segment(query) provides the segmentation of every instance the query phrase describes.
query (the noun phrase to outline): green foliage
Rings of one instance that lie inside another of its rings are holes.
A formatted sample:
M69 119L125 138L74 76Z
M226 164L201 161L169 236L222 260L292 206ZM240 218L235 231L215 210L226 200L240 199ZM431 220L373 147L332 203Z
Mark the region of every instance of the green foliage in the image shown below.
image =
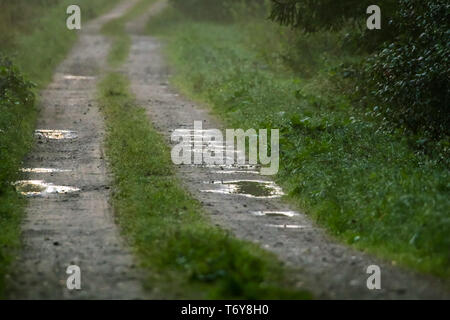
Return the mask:
M338 29L342 27L346 20L351 19L364 20L367 7L374 3L370 0L342 0L338 1L334 0L272 0L272 9L270 18L280 24L303 29L308 32L313 32L325 28L332 29ZM386 0L382 2L383 14L389 14L396 0Z
M23 156L23 149L30 144L30 124L23 120L23 113L33 113L34 109L34 96L31 90L33 86L31 82L25 80L16 68L12 64L10 60L0 57L0 193L10 186L17 174L17 166L20 162Z
M0 50L14 46L17 38L21 34L30 32L39 16L45 13L45 8L52 7L62 0L35 0L31 1L25 0L17 0L13 1L9 0L0 0L0 42L3 46Z
M356 80L365 82L364 87L358 83L359 92L362 92L363 104L375 106L375 112L398 124L414 133L419 133L428 139L437 140L449 135L450 115L448 111L449 97L449 63L450 43L449 38L450 4L445 0L387 0L380 3L382 14L382 30L368 30L365 26L365 10L372 1L345 0L341 1L327 0L273 0L271 19L285 25L289 25L307 32L314 32L313 39L325 29L341 33L345 29L347 34L334 45L356 52L375 52L374 56L367 60L364 66L354 64L353 69L362 69L363 79ZM299 51L305 51L309 44L300 41L305 37L301 35L297 39L291 40L290 46ZM294 51L290 56L290 65L296 70L301 58L306 56L301 52L296 56ZM373 100L368 103L367 98Z
M395 41L388 43L381 48L380 52L369 59L366 65L366 70L370 86L374 88L373 94L379 103L379 111L415 132L424 131L432 136L437 137L450 134L450 113L448 108L450 104L450 41L449 37L450 29L450 3L445 0L424 1L420 0L400 0L400 9L398 17L393 23L397 26L398 34Z
M255 128L281 128L279 182L298 204L335 235L347 242L372 251L417 269L448 277L450 268L449 241L450 223L448 214L450 207L449 170L439 160L410 148L411 139L400 132L379 129L381 125L377 118L351 105L351 101L336 84L343 85L340 64L351 56L326 54L322 41L332 43L332 35L325 32L308 35L304 43L312 41L309 54L316 57L316 67L307 80L279 67L280 59L273 59L265 53L271 50L264 45L277 43L279 32L266 25L263 30L247 25L223 25L183 21L178 17L174 25L167 19L160 31L169 38L168 50L171 62L177 72L173 80L187 94L210 104L216 113L225 119L230 127ZM263 40L253 40L265 33Z
M11 184L17 179L20 164L25 154L32 142L32 133L35 117L34 96L31 91L32 83L24 79L20 73L10 60L0 56L0 298L3 294L4 284L4 276L16 250L19 246L20 223L23 211L23 201Z

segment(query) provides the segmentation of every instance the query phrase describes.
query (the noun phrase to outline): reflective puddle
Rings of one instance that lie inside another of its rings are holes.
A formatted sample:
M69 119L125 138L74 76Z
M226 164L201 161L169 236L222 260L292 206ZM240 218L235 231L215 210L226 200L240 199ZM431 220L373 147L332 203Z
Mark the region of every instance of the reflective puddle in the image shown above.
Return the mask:
M50 168L21 168L20 170L21 172L32 173L51 173L66 172L70 172L71 170L60 169Z
M228 194L233 194L240 195L253 198L274 198L281 197L283 194L282 189L273 182L269 181L249 180L231 180L229 181L222 181L204 182L207 184L212 184L219 185L218 189L201 190L201 192L213 193Z
M250 170L216 170L218 171L214 171L214 173L221 174L259 174L259 172L258 171Z
M224 170L228 169L235 170L253 170L255 171L259 169L259 167L255 165L245 164L218 164L220 165L212 164L204 164L200 165L191 165L194 166L199 166L207 168L214 168Z
M44 138L53 140L70 139L74 139L78 137L77 133L75 131L65 130L55 130L41 129L39 130L35 130L35 135L40 138Z
M306 226L298 225L292 225L282 224L278 225L274 224L266 224L267 227L277 228L286 229L302 229L307 228Z
M18 181L14 183L17 190L22 194L28 196L38 196L48 194L63 194L76 192L81 190L78 188L67 186L58 186L51 183L47 183L42 180L21 180L23 181Z
M92 76L86 76L76 75L72 75L68 74L70 75L64 75L64 77L63 78L67 80L91 80L95 78Z
M257 216L278 216L291 217L298 216L300 215L296 212L292 211L254 211L250 213Z

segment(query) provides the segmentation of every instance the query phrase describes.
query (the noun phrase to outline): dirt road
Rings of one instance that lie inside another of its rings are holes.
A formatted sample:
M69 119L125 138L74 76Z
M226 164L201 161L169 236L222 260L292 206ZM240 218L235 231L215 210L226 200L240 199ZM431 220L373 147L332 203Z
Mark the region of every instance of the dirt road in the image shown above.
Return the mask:
M141 286L142 274L136 269L133 256L120 238L109 202L110 181L102 147L104 131L103 122L95 101L96 82L103 71L110 44L100 33L100 27L109 20L124 14L136 1L124 1L111 12L83 26L79 40L69 55L58 68L51 84L42 92L40 117L36 128L48 130L69 130L70 132L57 132L37 131L35 147L25 162L25 180L43 180L30 185L24 182L25 191L38 193L31 194L23 228L24 249L10 277L10 298L29 299L127 299L146 298ZM70 264L81 267L81 290L68 290L66 286L66 269Z
M275 185L269 178L259 175L254 168L234 166L227 167L215 166L211 167L184 165L178 168L179 175L185 186L194 196L202 202L211 216L213 222L231 231L237 237L259 243L263 247L276 253L280 259L295 270L292 276L295 284L309 289L319 297L325 298L360 299L391 299L450 298L449 291L436 279L415 274L356 251L338 243L317 226L305 215L294 210L278 198L270 198L270 188ZM146 107L150 121L170 140L170 134L177 129L193 130L194 121L202 121L204 129L224 129L223 124L206 110L179 95L168 83L169 72L161 51L162 45L156 38L142 35L146 19L164 9L165 1L160 1L152 7L145 16L128 24L127 29L132 35L132 47L128 62L124 68L132 83L132 88L141 105ZM369 265L377 265L381 267L382 290L368 290L366 283L368 276L366 270Z
M96 81L105 69L109 43L100 33L100 27L109 20L124 14L137 1L125 1L108 14L102 16L83 28L80 39L64 62L60 65L51 84L42 92L41 109L35 147L27 159L22 187L31 196L23 229L24 249L9 278L10 298L33 299L67 299L74 298L97 299L123 299L150 298L142 288L143 272L136 267L132 253L120 238L109 202L110 179L102 147L104 131L103 122L95 101ZM279 198L278 188L270 178L259 175L259 167L223 166L198 166L184 165L178 167L178 174L186 189L203 203L213 222L230 231L237 237L258 243L275 254L292 269L293 284L310 290L321 298L388 299L401 298L450 298L449 291L436 279L415 274L351 249L332 239L305 215L294 210ZM223 124L206 110L179 95L168 83L169 71L162 54L162 45L156 38L142 35L146 21L166 7L166 1L158 1L145 14L128 24L126 29L132 36L132 46L128 62L120 69L130 77L133 90L141 105L146 108L150 120L168 139L175 129L191 130L195 121L202 121L204 129L224 129ZM70 265L77 265L81 268L82 290L67 290L66 285L66 268ZM370 290L366 287L367 267L374 264L381 267L381 290Z

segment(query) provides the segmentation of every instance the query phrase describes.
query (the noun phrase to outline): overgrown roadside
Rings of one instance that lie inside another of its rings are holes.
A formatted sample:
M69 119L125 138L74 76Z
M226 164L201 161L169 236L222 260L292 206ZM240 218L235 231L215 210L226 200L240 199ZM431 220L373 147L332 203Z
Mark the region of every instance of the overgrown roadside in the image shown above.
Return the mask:
M181 186L179 181L175 175L168 148L163 137L150 125L142 108L136 104L135 98L130 94L127 77L117 72L110 72L99 86L99 101L106 118L107 130L106 144L108 157L114 176L115 186L113 203L119 223L125 235L135 247L144 267L153 273L146 284L149 289L156 290L161 297L194 298L244 298L249 299L290 298L303 299L312 297L304 291L292 290L282 266L272 255L252 244L235 239L226 232L214 226L205 215L199 202L193 199ZM118 67L127 55L130 41L127 34L121 32L125 19L119 19L104 29L107 34L109 30L114 30L115 40L109 62L112 67ZM151 1L144 0L138 6L148 5Z
M112 6L116 1L101 0L96 2L80 0L78 1L59 1L49 6L46 1L34 1L30 3L23 1L16 1L5 6L5 10L0 11L0 40L2 44L0 51L0 55L7 55L8 59L0 58L0 203L0 297L4 297L4 277L21 246L20 239L20 228L26 203L22 196L16 192L11 183L19 178L23 158L31 149L33 142L33 133L38 112L39 98L35 100L35 95L49 82L56 67L66 55L77 38L77 32L67 30L65 23L66 9L69 4L79 4L83 9L83 22L86 22Z
M210 105L216 114L223 118L230 127L255 128L281 128L281 166L277 181L289 192L291 201L311 215L334 235L358 248L378 255L398 264L443 277L449 278L449 209L448 168L438 156L426 155L414 149L415 139L404 136L401 131L380 129L379 115L353 106L352 101L335 83L346 85L337 72L339 64L359 58L345 52L336 52L337 34L326 32L311 36L304 35L299 41L299 61L304 60L300 67L311 73L305 76L287 68L278 50L287 44L280 41L285 31L257 19L233 24L195 21L170 8L166 13L151 21L149 28L150 32L164 36L168 43L167 51L171 64L176 71L173 83L187 96Z

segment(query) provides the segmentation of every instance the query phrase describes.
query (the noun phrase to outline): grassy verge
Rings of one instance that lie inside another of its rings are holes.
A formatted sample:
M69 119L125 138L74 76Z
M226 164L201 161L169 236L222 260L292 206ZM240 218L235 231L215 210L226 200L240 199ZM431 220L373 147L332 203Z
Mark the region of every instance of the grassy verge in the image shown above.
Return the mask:
M144 109L138 106L130 93L126 76L112 72L99 84L99 102L106 118L107 132L106 142L107 154L114 177L114 188L113 203L118 221L124 234L133 245L145 269L149 270L150 276L146 285L150 288L158 287L159 294L164 298L194 298L301 299L311 298L307 292L291 290L280 263L270 254L255 245L235 239L222 230L213 226L204 214L200 204L186 193L175 176L169 149L161 135L157 133L148 120ZM121 18L105 27L104 31L108 33L114 29L115 42L110 57L111 66L118 66L125 58L128 52L129 40L124 32L120 31L124 24L133 14L128 13L125 18ZM145 0L137 6L144 6ZM135 8L129 12L136 12Z
M118 1L102 0L90 1L86 0L68 1L53 1L50 6L48 1L30 1L18 0L7 4L0 1L0 37L2 45L0 49L0 54L9 56L20 70L12 71L4 64L0 64L0 76L6 83L0 83L0 146L0 180L0 297L4 296L4 277L20 246L20 223L23 215L26 202L21 196L16 193L9 183L17 179L20 166L23 158L32 146L32 136L38 111L36 106L39 102L25 101L24 97L29 94L28 89L19 88L16 77L22 78L21 74L35 83L34 92L40 90L48 83L55 68L64 57L76 39L76 32L67 30L65 23L66 16L66 9L69 4L79 4L82 10L82 23L95 16Z
M346 81L336 71L340 64L361 58L344 52L336 46L338 33L319 33L313 36L297 35L299 46L291 50L298 50L297 71L286 66L285 56L279 53L287 46L285 31L265 21L250 21L244 24L221 24L193 21L170 9L149 24L149 32L165 37L167 41L167 53L171 64L176 71L173 82L188 96L210 105L229 127L256 128L281 128L280 170L277 179L289 194L289 198L332 233L347 243L423 272L428 272L446 278L450 278L450 221L449 168L438 159L422 154L410 146L417 142L400 132L380 129L380 122L373 112L368 113L354 106L344 90Z

